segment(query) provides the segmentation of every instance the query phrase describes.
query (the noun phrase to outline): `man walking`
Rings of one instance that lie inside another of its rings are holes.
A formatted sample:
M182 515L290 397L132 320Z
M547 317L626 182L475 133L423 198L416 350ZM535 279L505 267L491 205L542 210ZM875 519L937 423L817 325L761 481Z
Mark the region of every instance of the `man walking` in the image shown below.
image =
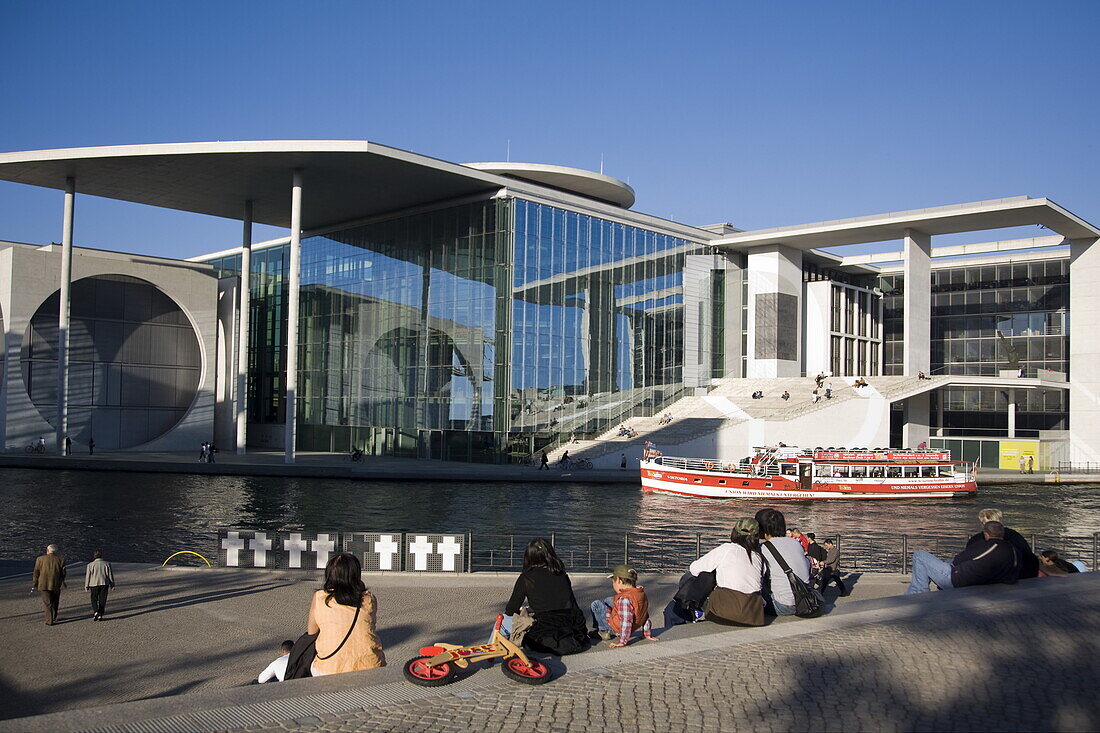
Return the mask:
M57 554L58 548L56 544L50 544L46 550L46 554L38 557L35 562L32 579L32 591L38 591L44 606L45 625L53 625L56 621L61 589L65 587L65 570L63 559Z

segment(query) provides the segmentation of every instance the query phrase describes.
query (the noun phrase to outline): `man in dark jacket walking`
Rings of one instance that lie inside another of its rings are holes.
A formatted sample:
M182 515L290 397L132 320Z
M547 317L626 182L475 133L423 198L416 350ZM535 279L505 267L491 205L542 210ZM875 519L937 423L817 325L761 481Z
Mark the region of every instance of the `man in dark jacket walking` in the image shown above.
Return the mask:
M58 548L56 544L51 544L47 547L46 554L38 557L35 562L32 579L32 591L38 591L44 606L44 616L46 625L53 625L56 621L61 589L65 587L65 569L63 559L57 554Z
M982 541L971 543L949 563L940 560L930 553L920 550L914 552L912 579L905 595L930 592L929 583L934 583L941 590L968 586L1017 582L1020 565L1016 550L1004 537L1005 529L1003 523L991 521L984 524Z

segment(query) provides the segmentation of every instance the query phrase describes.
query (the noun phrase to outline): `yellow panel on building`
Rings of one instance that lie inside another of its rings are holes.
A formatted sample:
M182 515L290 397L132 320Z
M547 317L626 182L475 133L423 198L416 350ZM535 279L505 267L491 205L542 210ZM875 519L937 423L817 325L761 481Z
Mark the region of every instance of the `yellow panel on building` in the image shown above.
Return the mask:
M1039 441L1021 441L1001 440L999 446L999 468L1005 470L1025 471L1030 470L1040 470L1039 457Z

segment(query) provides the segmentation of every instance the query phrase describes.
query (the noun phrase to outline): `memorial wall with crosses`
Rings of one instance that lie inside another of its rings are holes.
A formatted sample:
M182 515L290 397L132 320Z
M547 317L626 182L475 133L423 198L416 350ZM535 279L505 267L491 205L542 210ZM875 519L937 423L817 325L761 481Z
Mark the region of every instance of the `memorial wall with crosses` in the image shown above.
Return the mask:
M352 553L360 559L364 571L462 572L468 571L467 558L468 543L465 535L404 532L306 532L288 531L270 532L227 528L218 533L218 557L220 565L227 567L314 570L324 569L332 554L343 552Z

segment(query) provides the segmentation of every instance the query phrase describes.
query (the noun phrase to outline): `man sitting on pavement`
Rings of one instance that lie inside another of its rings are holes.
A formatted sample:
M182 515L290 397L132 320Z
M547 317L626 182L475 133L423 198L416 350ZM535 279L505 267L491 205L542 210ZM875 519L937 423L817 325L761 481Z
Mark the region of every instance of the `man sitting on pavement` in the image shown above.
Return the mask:
M1039 569L1039 560L1026 539L1017 531L1005 526L1004 539L1013 546L1016 551L1020 564L1019 579L1024 579L1037 577ZM1000 509L982 509L978 514L979 521L983 524L991 521L1003 523L1003 515ZM981 542L984 534L980 532L972 536L968 541L967 546L977 542Z
M929 583L934 583L941 590L970 586L1003 583L1014 584L1019 576L1020 565L1016 550L1005 538L1005 526L996 520L984 523L982 541L971 543L949 563L940 560L930 553L922 550L916 551L913 556L912 580L905 595L930 592Z
M284 681L290 653L294 645L294 640L286 640L282 642L280 649L281 656L271 662L265 670L261 672L256 681L258 683L265 683L273 680Z
M818 591L823 592L830 583L835 583L840 592L841 596L846 596L849 592L840 577L839 562L840 552L832 538L826 538L823 542L823 547L825 551L825 558L816 579ZM811 549L817 545L812 544Z

